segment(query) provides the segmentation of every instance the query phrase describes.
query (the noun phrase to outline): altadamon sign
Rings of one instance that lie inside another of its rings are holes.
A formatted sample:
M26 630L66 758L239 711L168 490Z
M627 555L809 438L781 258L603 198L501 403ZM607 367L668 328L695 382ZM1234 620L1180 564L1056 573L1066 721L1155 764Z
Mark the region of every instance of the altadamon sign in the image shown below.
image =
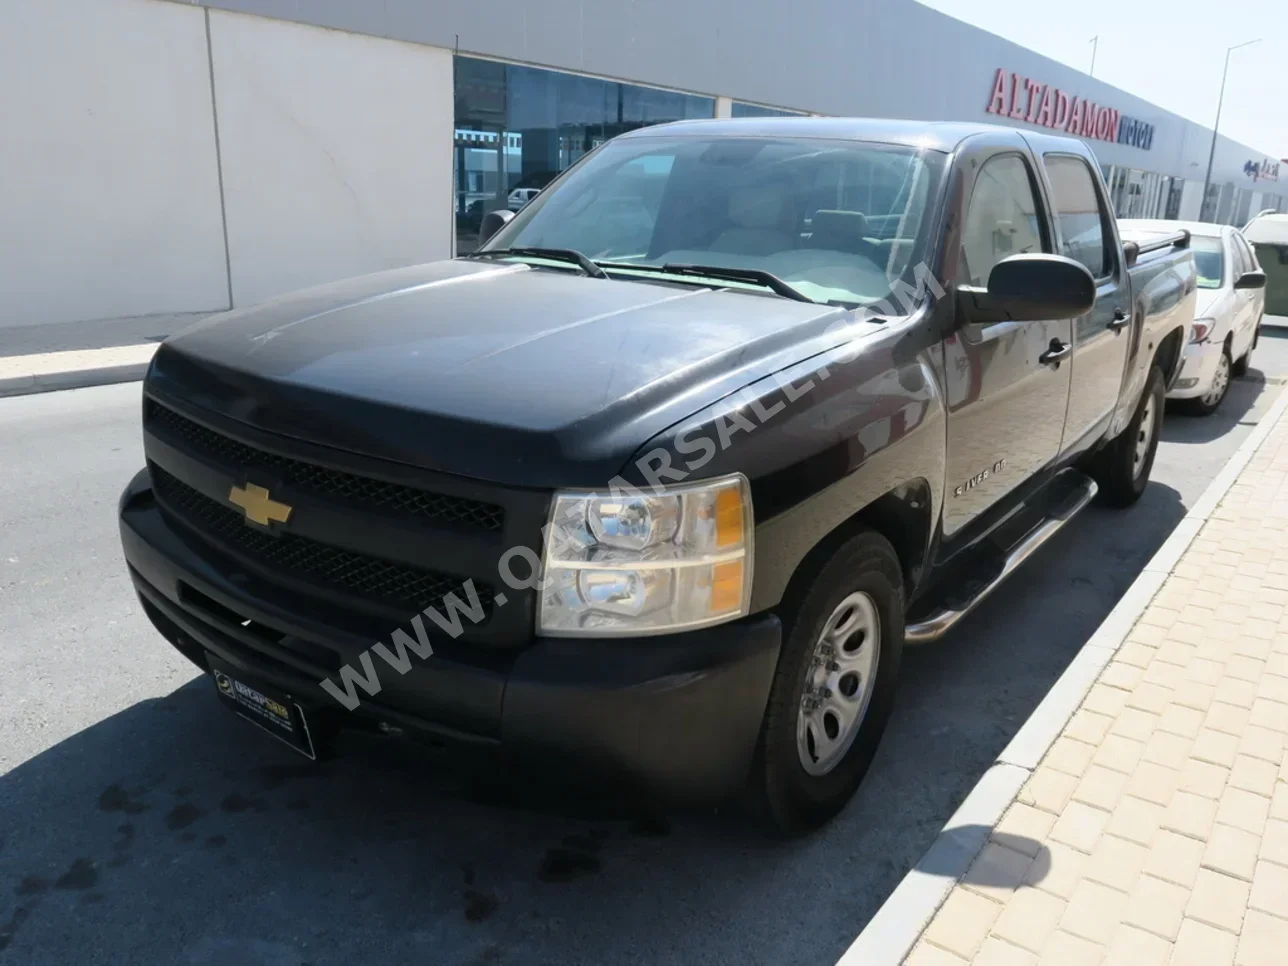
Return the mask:
M986 111L999 116L1022 121L1083 138L1119 143L1146 150L1151 150L1155 126L1121 114L1114 108L1099 104L1049 85L998 67Z

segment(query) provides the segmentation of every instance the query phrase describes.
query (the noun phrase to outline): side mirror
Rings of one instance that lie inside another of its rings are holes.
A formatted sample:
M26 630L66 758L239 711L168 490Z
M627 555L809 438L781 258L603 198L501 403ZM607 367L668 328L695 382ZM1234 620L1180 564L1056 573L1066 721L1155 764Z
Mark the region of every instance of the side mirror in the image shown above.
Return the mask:
M1095 304L1096 284L1089 270L1081 263L1061 255L1038 253L1009 256L993 266L986 290L963 287L958 292L966 298L962 306L967 322L1019 321L1023 322L1077 317L1089 312Z
M1245 272L1236 279L1233 286L1237 290L1253 290L1265 288L1267 279L1264 271L1258 270Z
M486 213L482 218L478 236L478 244L482 246L514 217L515 213L507 209L503 208Z

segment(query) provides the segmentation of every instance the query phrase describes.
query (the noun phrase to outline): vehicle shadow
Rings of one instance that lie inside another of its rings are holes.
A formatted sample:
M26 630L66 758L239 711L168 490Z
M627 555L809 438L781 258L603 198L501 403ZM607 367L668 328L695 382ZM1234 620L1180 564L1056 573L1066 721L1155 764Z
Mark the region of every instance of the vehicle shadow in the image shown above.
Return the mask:
M1254 363L1245 376L1232 379L1226 397L1215 412L1206 416L1194 416L1187 413L1172 400L1168 404L1161 436L1162 441L1183 444L1205 444L1225 435L1237 425L1252 425L1245 419L1267 392L1278 392L1279 380L1269 380L1264 372L1256 368Z
M1184 514L1177 492L1155 482L1130 514L1090 507L942 642L906 652L898 705L871 773L849 808L829 827L800 841L773 841L723 811L644 822L544 799L500 804L458 783L418 751L375 739L355 739L344 758L317 765L304 762L219 706L208 681L198 677L162 699L142 701L69 737L0 777L0 961L37 965L89 961L296 966L369 962L500 963L737 962L774 964L835 961L910 867L920 860L942 826ZM139 619L139 646L163 646Z

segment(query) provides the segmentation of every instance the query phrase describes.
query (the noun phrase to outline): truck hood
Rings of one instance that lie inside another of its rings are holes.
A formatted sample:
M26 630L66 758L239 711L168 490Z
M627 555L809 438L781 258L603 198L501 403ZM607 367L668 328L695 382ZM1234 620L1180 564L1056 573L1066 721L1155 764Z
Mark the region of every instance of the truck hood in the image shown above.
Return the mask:
M147 379L148 391L270 431L311 442L463 476L527 486L601 485L618 472L637 448L661 430L737 389L843 339L828 330L847 314L841 309L749 293L629 280L595 280L571 272L455 259L346 280L211 317L167 339L158 349ZM881 327L865 322L843 334L847 340Z

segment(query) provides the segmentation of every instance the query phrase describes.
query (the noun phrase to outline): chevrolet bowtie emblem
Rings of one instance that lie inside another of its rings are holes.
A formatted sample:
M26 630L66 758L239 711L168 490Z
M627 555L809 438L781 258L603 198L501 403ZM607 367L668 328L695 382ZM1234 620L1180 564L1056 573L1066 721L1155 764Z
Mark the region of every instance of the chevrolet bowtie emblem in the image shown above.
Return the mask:
M248 482L245 487L232 486L228 498L229 502L243 510L246 520L252 523L267 527L274 523L286 523L294 509L289 505L273 500L269 491L265 488Z

